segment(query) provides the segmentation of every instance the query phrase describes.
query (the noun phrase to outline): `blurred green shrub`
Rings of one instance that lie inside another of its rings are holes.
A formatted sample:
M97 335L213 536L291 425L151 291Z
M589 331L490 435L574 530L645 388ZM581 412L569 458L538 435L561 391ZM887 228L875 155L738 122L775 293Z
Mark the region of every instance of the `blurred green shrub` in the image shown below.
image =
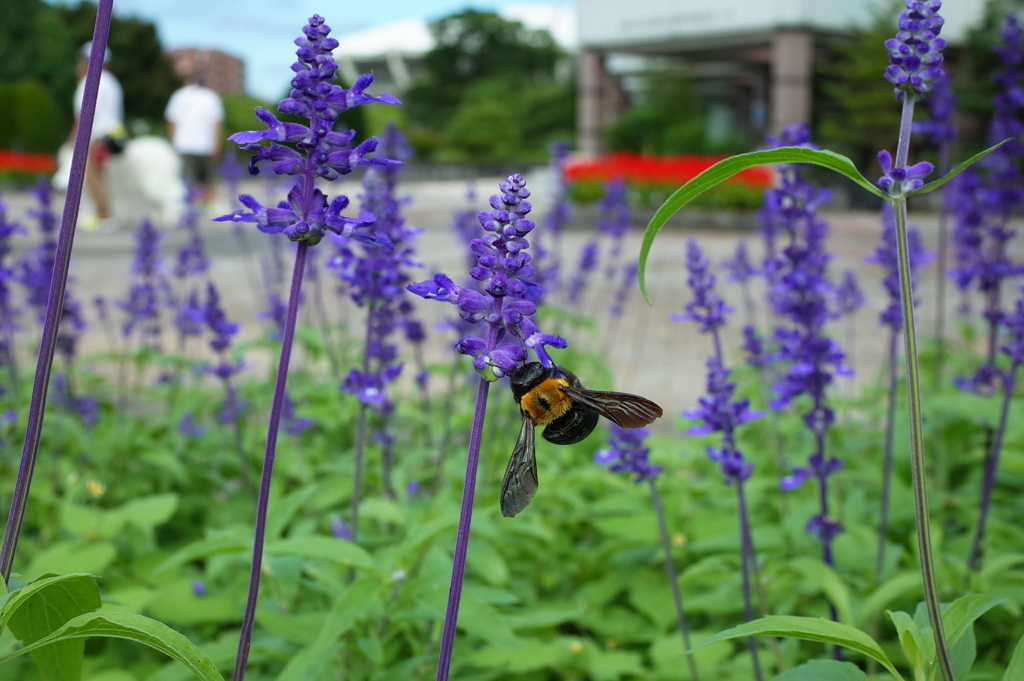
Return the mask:
M763 202L764 190L737 182L721 184L705 192L688 204L688 207L745 210L753 210L759 208ZM642 183L629 185L629 199L632 206L642 208L657 208L678 188L677 184ZM594 203L605 196L605 187L603 182L596 180L583 180L572 183L569 193L571 201L582 204Z
M33 79L23 79L12 83L0 83L0 148L36 152L53 153L59 148L65 137L62 130L61 119L58 107L52 96L40 81Z

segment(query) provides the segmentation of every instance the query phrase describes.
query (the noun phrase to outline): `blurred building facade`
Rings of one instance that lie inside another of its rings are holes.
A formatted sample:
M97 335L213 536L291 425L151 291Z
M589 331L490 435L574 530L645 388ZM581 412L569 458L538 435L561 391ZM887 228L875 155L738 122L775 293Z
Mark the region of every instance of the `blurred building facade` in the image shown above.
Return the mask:
M889 10L888 0L847 0L838 3L819 0L630 0L577 0L579 50L578 127L580 153L591 156L604 152L603 134L629 103L631 86L643 75L659 69L685 69L706 112L708 129L740 129L759 137L780 130L787 123L811 120L814 64L828 38L850 32L853 27L869 24L876 12ZM952 42L962 39L968 29L981 17L984 0L959 0L944 4L942 13L946 21L942 35Z
M203 78L206 86L222 95L242 93L245 91L244 78L244 62L239 58L221 51L189 47L174 49L170 53L176 73L183 77L193 75Z
M350 84L361 74L373 72L374 76L373 92L388 92L400 95L419 75L423 56L434 47L435 42L427 20L419 18L409 18L373 27L338 37L339 45L333 52L344 82ZM510 4L502 6L497 12L504 18L519 21L528 29L543 29L549 31L557 43L570 54L575 53L577 45L576 34L577 25L575 8L570 5L536 4Z

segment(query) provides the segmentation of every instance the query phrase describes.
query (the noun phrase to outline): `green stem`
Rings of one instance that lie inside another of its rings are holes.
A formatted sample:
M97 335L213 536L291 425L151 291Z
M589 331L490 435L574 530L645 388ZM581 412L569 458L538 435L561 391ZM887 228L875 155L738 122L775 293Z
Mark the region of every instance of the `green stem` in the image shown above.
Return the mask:
M914 305L907 233L906 200L901 187L896 186L898 194L890 198L896 219L901 308L903 318L910 430L912 484L914 495L917 537L925 601L935 640L938 665L945 681L955 681L952 659L943 629L939 592L935 572L930 530L927 490L926 463L923 446L923 430ZM914 97L907 92L903 100L900 127L894 168L907 168L910 137L914 108Z
M935 640L938 665L945 681L955 681L952 660L943 629L939 591L936 578L931 540L927 493L926 462L923 447L923 433L919 371L914 314L913 294L910 274L906 219L906 201L903 197L893 200L896 217L901 303L904 326L905 355L907 368L908 404L910 427L911 463L918 547L926 605Z

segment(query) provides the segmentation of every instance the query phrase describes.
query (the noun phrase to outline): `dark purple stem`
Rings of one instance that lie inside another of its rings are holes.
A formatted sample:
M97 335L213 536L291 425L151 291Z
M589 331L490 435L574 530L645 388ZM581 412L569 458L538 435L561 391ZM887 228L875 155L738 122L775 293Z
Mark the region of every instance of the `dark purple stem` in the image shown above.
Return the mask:
M969 557L968 564L969 571L973 572L976 568L981 555L981 544L983 537L1002 446L1008 419L1009 411L1014 391L1016 374L1019 364L1014 363L1007 374L1004 389L1004 397L998 429L987 457L984 482L981 498L980 514Z
M738 509L740 528L741 567L744 599L745 617L747 622L752 621L754 617L751 595L751 567L754 563L755 559L748 512L743 491L743 481L737 479ZM762 673L755 638L749 636L748 643L756 680L761 681ZM713 328L711 332L716 359L721 367L723 364L723 356L721 340L717 328ZM729 449L735 450L735 439L732 430L723 431L723 440Z
M740 524L741 547L742 586L743 590L745 622L751 622L754 618L754 612L751 594L751 570L755 558L752 543L748 515L743 486L743 482L738 480L736 484ZM755 637L751 636L748 640L748 646L751 656L754 673L757 681L762 681L762 672Z
M688 623L678 582L678 576L673 556L671 543L660 495L657 490L655 479L653 477L648 480L655 513L657 519L666 561L666 569L669 583L672 592L677 619L680 629L684 651L689 651L691 647ZM689 667L690 677L693 681L699 681L699 677L695 657L691 654L687 654L686 658ZM759 668L755 660L755 668L758 672L758 681L760 681Z
M83 101L74 146L71 172L54 259L54 265L46 307L20 465L0 552L0 573L5 582L9 579L23 523L40 442L46 400L74 238L76 224L81 201L89 146L105 50L110 26L113 0L99 0L88 67L85 80Z
M890 334L889 353L889 381L886 426L884 445L884 464L880 511L879 537L876 557L875 586L881 585L885 564L885 555L887 540L888 519L893 461L894 420L897 391L898 359L898 332L894 330Z
M254 623L259 589L271 478L276 454L276 447L296 325L302 281L309 245L307 241L300 241L297 248L289 298L289 303L282 336L282 344L270 417L260 487L256 511L255 532L248 595L232 681L240 681L244 679Z
M448 681L465 570L479 457L484 425L484 420L490 383L482 378L479 383L474 416L472 423L467 455L467 462L460 516L454 553L452 574L449 595L441 639L436 681ZM493 349L496 345L501 326L491 325L487 342L488 349ZM496 298L491 315L499 320L504 298Z

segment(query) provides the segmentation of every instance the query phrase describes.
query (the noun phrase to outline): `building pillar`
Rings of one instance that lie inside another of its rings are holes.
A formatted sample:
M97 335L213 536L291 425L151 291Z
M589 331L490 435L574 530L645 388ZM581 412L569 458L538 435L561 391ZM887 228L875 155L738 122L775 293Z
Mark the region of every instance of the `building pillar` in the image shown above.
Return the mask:
M599 51L592 49L584 49L580 55L577 110L578 144L580 154L585 157L599 156L603 148L602 131L602 88L604 71L603 56Z
M771 115L770 128L773 134L778 134L787 123L809 122L811 114L812 88L812 75L814 52L812 34L807 30L780 29L773 35L771 55Z
M585 49L579 57L579 83L577 109L577 117L579 152L583 157L595 157L605 152L604 130L618 118L626 106L626 98L618 79L605 68L605 55L597 49Z

